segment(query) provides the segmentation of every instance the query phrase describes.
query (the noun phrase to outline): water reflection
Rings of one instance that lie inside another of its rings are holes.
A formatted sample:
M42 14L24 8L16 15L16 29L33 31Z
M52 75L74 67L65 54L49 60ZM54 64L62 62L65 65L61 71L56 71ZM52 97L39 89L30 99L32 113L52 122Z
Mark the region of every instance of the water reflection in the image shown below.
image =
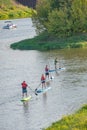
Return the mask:
M24 113L28 113L29 111L29 102L27 101L25 102L23 102L23 107Z
M46 105L47 101L47 93L43 93L43 105Z

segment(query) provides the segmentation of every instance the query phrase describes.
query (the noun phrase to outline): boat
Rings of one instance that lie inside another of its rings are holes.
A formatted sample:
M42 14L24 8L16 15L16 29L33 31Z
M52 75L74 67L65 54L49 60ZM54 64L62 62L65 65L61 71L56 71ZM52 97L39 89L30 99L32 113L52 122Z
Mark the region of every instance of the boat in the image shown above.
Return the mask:
M5 23L6 25L2 28L7 29L16 29L18 27L16 25L11 22L13 21L5 21Z

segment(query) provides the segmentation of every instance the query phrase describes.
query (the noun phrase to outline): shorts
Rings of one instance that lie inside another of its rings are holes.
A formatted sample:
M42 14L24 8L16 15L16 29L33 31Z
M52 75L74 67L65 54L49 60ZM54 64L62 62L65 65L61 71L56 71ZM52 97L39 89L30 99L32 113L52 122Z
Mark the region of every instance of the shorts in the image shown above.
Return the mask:
M46 72L45 75L49 75L49 72Z
M45 80L44 80L42 81L41 82L41 83L45 83Z
M22 88L22 93L27 93L27 89L26 88Z

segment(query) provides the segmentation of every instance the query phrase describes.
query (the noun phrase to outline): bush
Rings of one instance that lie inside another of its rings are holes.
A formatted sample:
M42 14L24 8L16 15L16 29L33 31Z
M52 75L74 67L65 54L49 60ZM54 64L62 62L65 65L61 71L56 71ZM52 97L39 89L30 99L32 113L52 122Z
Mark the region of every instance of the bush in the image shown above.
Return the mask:
M19 18L32 17L32 15L35 11L34 10L24 6L15 4L16 3L12 4L11 5L10 0L4 0L2 5L2 0L0 2L0 20L5 19L10 19Z
M4 20L7 19L8 19L8 15L6 14L4 14L0 12L0 19Z

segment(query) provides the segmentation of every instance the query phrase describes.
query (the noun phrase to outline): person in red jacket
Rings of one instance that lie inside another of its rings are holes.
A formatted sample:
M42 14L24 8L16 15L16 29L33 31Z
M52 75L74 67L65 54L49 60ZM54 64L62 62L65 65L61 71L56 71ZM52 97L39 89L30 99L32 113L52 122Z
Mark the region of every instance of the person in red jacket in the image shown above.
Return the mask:
M46 79L43 73L41 77L42 89L44 88L42 87L46 87L45 81L46 83Z
M22 94L23 98L25 93L27 98L27 86L28 86L26 82L24 81L21 83L22 87Z

